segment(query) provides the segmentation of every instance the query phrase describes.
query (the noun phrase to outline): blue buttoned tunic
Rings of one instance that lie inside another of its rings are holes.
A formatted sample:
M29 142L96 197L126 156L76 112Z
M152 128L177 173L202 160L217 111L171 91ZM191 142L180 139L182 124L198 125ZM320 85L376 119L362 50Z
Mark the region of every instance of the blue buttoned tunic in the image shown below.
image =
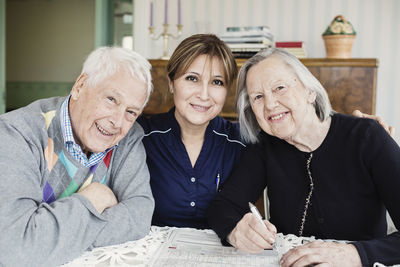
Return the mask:
M147 155L147 162L151 176L150 181L155 203L155 210L153 215L152 224L160 226L167 226L205 228L209 228L206 221L206 211L217 190L222 186L240 157L242 149L245 145L240 141L239 125L218 117L211 120L206 130L203 146L194 167L193 168L182 140L180 127L174 116L175 107L168 112L147 117L143 116L137 120L143 128L145 133L143 140Z

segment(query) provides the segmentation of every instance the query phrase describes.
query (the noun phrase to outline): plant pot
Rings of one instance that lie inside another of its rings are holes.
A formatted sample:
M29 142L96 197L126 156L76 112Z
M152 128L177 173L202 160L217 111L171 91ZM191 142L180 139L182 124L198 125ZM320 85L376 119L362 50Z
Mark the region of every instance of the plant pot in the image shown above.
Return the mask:
M338 34L336 35L324 35L323 38L325 43L326 53L326 57L329 58L350 58L351 56L351 51L355 36L356 35L350 35Z

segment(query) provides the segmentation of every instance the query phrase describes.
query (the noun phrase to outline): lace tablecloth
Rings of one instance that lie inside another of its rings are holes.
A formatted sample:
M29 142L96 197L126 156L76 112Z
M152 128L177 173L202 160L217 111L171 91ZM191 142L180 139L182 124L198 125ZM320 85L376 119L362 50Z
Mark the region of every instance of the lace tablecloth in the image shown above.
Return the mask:
M137 266L149 266L149 262L155 254L157 250L167 239L174 227L160 227L152 226L149 234L140 240L127 242L119 245L110 246L97 248L91 251L88 251L78 258L62 266L65 267L82 267L86 266L97 267L114 267ZM276 247L280 256L292 248L316 240L312 237L298 237L294 235L284 235L278 232L276 242ZM190 229L193 231L212 231L210 230L202 230ZM373 266L384 266L377 264Z
M91 251L86 252L80 257L62 266L65 267L80 267L84 266L103 267L114 266L118 267L127 266L147 266L159 247L166 241L170 233L175 228L169 227L160 227L152 226L149 234L140 240L127 242L123 244L97 248ZM277 237L276 246L279 253L281 255L293 247L315 240L314 238L297 237L293 235L286 235L278 234ZM194 231L212 231L210 230L201 230L191 229Z

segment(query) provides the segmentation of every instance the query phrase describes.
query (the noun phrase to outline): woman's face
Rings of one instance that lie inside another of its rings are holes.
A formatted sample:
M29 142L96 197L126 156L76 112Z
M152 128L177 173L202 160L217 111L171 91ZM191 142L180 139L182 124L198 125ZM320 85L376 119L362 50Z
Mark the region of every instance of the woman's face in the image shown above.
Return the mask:
M226 82L224 75L223 66L220 60L215 57L211 59L206 55L199 55L193 62L185 72L179 77L168 84L173 91L174 103L176 108L175 113L176 118L181 127L190 126L207 126L210 120L216 117L221 111L225 101L227 93Z
M285 140L290 140L309 130L304 128L308 125L308 121L316 118L315 110L312 104L315 100L316 94L306 89L292 70L283 60L276 56L272 56L260 62L254 66L248 71L246 84L252 109L262 130L269 134Z

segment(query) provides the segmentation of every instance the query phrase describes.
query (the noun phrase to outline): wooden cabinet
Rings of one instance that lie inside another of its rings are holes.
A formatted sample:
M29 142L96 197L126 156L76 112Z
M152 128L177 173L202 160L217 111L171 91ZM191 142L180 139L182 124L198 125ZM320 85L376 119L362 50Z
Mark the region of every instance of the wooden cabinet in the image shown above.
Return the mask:
M355 109L359 109L363 112L371 114L375 114L376 88L378 61L377 59L303 59L302 62L321 83L327 91L332 105L333 109L341 113L350 114Z
M359 109L366 113L375 114L376 85L378 61L377 59L345 59L308 58L300 60L306 66L327 90L333 109L341 113L349 114L355 109ZM165 112L169 110L173 105L172 95L168 92L168 82L166 70L167 60L150 60L152 67L152 73L154 90L149 102L144 111L145 114L151 114ZM236 118L235 105L235 90L228 92L225 105L220 115L229 118ZM238 69L247 59L237 59Z

